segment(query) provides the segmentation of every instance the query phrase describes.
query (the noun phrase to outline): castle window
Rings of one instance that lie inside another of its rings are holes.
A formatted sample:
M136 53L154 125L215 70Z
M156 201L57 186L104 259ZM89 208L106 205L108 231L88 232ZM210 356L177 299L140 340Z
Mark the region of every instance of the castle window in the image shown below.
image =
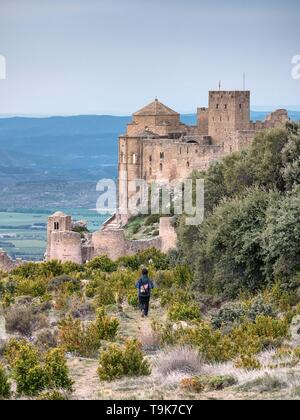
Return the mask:
M219 104L216 104L216 109L219 109Z
M227 109L227 105L226 103L224 107L225 109L226 111Z
M54 222L54 230L59 230L59 223L58 222Z
M242 110L242 104L239 105L240 110Z
M164 152L161 152L160 155L160 159L164 159Z
M136 190L137 193L140 192L140 186L138 186L137 185Z
M180 154L182 154L182 148L180 146Z
M149 158L149 162L152 162L152 156L150 154Z
M137 156L138 155L134 154L132 156L132 163L135 164L137 163Z
M149 173L151 177L152 175L152 168L150 166Z
M138 199L136 205L138 208L141 204L141 200L139 199Z
M187 147L187 154L189 154L189 147Z
M190 166L190 163L188 161L187 163L187 168L191 167Z
M160 170L162 173L163 169L163 165L164 164L160 163Z

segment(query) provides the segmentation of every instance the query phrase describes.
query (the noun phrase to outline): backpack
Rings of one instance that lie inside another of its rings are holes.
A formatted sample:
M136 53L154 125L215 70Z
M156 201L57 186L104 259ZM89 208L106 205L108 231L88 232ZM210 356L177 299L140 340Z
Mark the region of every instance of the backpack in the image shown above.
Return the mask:
M145 284L141 284L140 289L140 293L141 295L145 295L145 296L150 294L150 284L149 282Z

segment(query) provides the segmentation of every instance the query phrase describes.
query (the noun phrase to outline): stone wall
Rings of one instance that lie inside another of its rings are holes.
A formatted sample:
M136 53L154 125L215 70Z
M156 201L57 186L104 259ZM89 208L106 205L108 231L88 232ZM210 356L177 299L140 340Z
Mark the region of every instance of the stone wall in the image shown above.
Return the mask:
M128 240L125 238L124 229L108 229L106 230L101 230L94 233L92 237L93 251L93 258L102 255L107 255L110 259L115 260L121 257L126 256L130 256L150 248L154 248L161 249L161 238L159 237L153 239L147 240Z
M14 260L7 255L7 253L2 250L0 250L0 271L8 272L21 265L24 262L21 260Z
M62 232L58 231L52 231L50 234L50 244L49 255L48 260L57 260L63 262L70 261L79 264L83 263L82 247L81 234L70 231L66 231Z

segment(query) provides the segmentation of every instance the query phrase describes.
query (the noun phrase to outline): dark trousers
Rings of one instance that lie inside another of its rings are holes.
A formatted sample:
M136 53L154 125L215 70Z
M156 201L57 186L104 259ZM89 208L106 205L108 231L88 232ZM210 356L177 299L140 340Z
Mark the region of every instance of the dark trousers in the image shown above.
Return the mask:
M148 315L149 309L150 296L139 296L140 309L144 314L146 316Z

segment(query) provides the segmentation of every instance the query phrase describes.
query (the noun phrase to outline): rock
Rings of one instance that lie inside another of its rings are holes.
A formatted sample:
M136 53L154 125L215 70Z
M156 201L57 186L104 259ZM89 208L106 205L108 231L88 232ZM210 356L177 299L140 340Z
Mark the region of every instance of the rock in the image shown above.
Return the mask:
M297 347L300 346L300 315L298 315L293 318L290 328L290 337L291 335L290 343L293 347Z
M181 329L188 329L189 327L188 323L184 321L181 321L177 323L172 326L173 331L177 331Z

